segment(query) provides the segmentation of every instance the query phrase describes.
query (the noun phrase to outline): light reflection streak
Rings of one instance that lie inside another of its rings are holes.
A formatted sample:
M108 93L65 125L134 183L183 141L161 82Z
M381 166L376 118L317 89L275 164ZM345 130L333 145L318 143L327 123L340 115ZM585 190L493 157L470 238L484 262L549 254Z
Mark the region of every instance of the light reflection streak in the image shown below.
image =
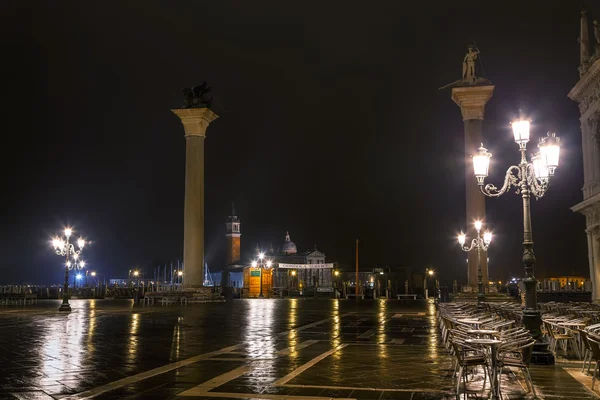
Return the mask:
M332 339L332 348L336 348L341 345L341 318L339 314L339 300L337 299L333 301L332 312L332 327L331 331ZM331 357L333 361L331 365L332 365L329 371L330 377L333 382L342 382L342 372L340 368L343 348L331 353Z
M173 334L172 339L170 359L172 363L173 362L179 360L180 354L180 345L182 333L181 326L182 321L183 323L183 317L178 317L178 320L173 329Z
M438 354L438 321L436 317L436 310L434 302L429 302L428 307L428 317L430 329L428 333L429 333L429 337L428 344L429 354L433 359L437 360Z
M247 346L249 358L258 358L262 356L266 356L270 358L275 358L276 354L274 332L274 314L276 301L268 299L261 299L259 300L246 300L251 302L247 316L247 329L245 337L245 342Z
M127 359L129 363L135 363L137 355L138 347L139 344L138 339L139 322L140 314L138 313L131 313L131 323L129 333L129 339L128 352Z
M297 309L298 303L298 299L290 299L289 317L289 321L288 325L289 327L288 342L288 346L290 349L290 354L292 357L297 356L296 346L297 344L297 333L295 329L297 327L298 307Z
M378 306L379 310L378 319L378 343L386 343L387 336L385 332L387 319L387 300L380 299ZM386 355L381 355L384 356Z
M61 315L55 320L44 325L45 330L41 339L42 343L39 347L39 358L42 362L42 370L43 376L38 379L46 377L58 380L68 379L71 374L78 371L82 368L82 355L87 351L82 349L84 332L87 328L88 321L85 317L85 312L81 311L72 312L67 315Z
M92 299L89 303L90 312L89 317L88 329L87 334L87 354L89 358L95 350L93 339L95 331L96 325L96 301Z

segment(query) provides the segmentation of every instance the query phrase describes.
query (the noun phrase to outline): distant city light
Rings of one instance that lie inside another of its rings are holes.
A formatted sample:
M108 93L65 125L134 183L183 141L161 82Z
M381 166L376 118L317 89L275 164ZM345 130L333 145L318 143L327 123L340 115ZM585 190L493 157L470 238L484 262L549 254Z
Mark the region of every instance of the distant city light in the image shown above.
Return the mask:
M81 274L77 274L76 277L78 280L82 278L82 275Z

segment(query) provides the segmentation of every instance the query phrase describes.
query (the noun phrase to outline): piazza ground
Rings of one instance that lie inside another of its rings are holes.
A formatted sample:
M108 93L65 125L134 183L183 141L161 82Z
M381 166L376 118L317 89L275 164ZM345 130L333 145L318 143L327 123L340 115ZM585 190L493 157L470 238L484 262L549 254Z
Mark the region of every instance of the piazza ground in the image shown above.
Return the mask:
M411 301L299 300L254 299L186 306L135 306L129 300L72 300L72 313L57 313L59 302L40 302L35 307L0 308L0 399L251 399L320 400L334 398L370 399L453 399L451 359L441 342L435 314L435 304ZM599 396L590 390L591 378L580 373L581 364L560 360L555 367L532 367L531 373L539 398L554 399L593 399ZM506 370L502 377L504 399L532 398L532 394L524 394L522 376ZM488 393L472 392L469 397L484 396Z

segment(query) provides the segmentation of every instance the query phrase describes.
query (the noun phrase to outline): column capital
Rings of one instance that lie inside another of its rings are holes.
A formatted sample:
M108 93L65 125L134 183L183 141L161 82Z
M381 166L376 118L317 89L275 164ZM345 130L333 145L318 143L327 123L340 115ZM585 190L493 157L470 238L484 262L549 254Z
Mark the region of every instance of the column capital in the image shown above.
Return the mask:
M191 136L200 136L204 138L206 137L206 130L211 122L218 118L218 115L208 108L185 108L183 109L172 109L171 111L179 117L184 127L186 137Z
M495 85L481 85L479 86L470 86L456 87L452 88L452 93L451 98L461 109L463 121L470 120L483 120L484 118L485 105L492 96Z

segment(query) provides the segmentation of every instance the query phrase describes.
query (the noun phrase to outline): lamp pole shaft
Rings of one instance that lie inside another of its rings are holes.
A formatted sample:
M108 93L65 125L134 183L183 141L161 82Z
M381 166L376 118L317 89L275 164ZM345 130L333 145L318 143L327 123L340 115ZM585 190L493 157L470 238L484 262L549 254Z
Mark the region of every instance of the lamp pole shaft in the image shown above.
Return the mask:
M534 275L534 267L536 261L533 246L530 205L530 190L526 178L521 181L520 189L522 194L523 208L523 222L524 226L523 245L523 261L525 273L525 277L523 281L525 288L525 307L523 313L523 322L525 326L536 339L541 339L541 315L537 307L537 281ZM526 165L522 163L521 168L522 176L526 177Z
M477 242L478 272L478 287L477 304L477 308L483 308L482 302L485 301L485 296L483 288L483 280L481 262L481 239L478 232Z
M65 256L65 278L63 292L63 300L61 306L59 307L59 311L70 311L71 309L68 300L68 272L69 270L68 265L70 253L70 247L69 240L68 236L66 241Z
M259 296L260 298L264 297L263 292L263 266L261 262L260 269L260 291Z

